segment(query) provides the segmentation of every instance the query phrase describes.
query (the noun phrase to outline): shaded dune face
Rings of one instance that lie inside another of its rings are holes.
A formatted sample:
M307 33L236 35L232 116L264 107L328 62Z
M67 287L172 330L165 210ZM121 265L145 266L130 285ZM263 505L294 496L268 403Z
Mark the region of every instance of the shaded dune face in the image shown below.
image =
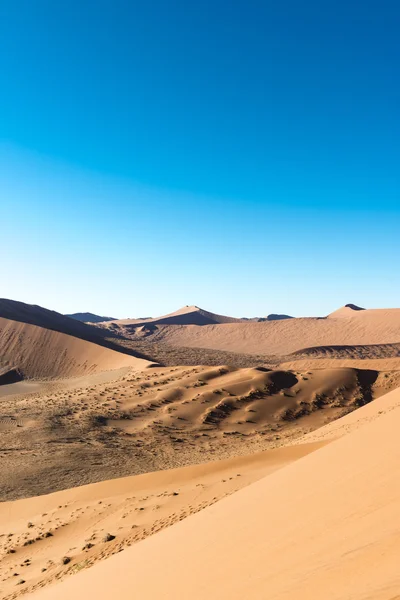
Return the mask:
M161 342L174 346L185 346L251 354L284 356L308 348L334 346L364 346L400 343L400 309L374 310L351 311L352 318L295 318L276 321L229 323L199 326L193 325L168 325L158 324L146 339L156 342ZM127 338L135 333L126 331Z
M107 369L114 369L126 366L143 368L149 364L148 362L68 335L26 323L0 318L0 367L11 372L18 372L25 378L54 378L76 376L97 372Z
M155 367L141 371L126 367L116 370L90 374L58 382L27 382L31 387L24 391L19 383L14 393L11 389L1 399L2 410L7 419L1 425L3 447L8 451L2 458L3 469L0 473L0 499L12 499L40 494L105 479L244 455L281 446L367 403L400 383L394 373L387 378L373 369L335 368L323 370L269 370L265 368L239 369L224 367Z
M246 321L246 319L241 319L218 314L210 312L193 305L184 307L174 312L163 316L153 318L133 319L120 319L114 320L110 323L105 322L103 323L107 328L114 325L125 326L130 326L131 329L137 326L148 324L158 325L159 324L182 325L197 325L199 326L212 324L233 323L237 323Z
M13 368L9 369L5 367L6 368L0 369L0 386L3 385L7 385L15 383L20 381L24 378L23 377L21 373L18 369Z
M35 305L31 305L21 302L5 299L0 299L0 318L10 321L32 325L51 331L60 333L100 345L113 350L141 358L147 358L120 346L117 339L118 335L113 329L105 329L101 327L97 327L93 324L85 323L78 320L51 310Z
M189 596L196 600L210 599L255 600L262 598L312 600L320 599L337 600L344 598L393 600L399 596L398 556L400 540L396 524L400 518L400 494L399 475L400 455L397 432L400 425L400 392L396 390L336 421L335 439L326 445L273 472L206 509L78 575L32 595L32 600L66 600L70 598L86 598L89 592L99 600L107 600L112 594L122 600L131 599L133 586L137 596L146 600L167 597L184 600ZM157 564L157 577L154 577L154 564Z
M124 419L106 419L107 426L120 428L125 432L133 433L154 428L165 433L173 430L175 434L187 439L195 433L204 433L215 436L261 434L266 435L278 428L290 427L297 419L306 419L312 427L321 420L338 416L343 411L372 400L372 387L377 377L377 372L348 369L340 369L322 373L297 373L259 369L231 369L222 367L217 369L188 371L174 377L172 382L157 381L145 388L139 388L129 399L129 394L125 395L118 406L124 413ZM323 414L317 415L323 407Z
M163 318L101 325L101 345L53 329L70 327L70 319L40 308L0 300L0 313L20 309L17 319L0 317L0 425L1 441L0 500L18 500L0 505L0 600L14 600L23 594L38 591L37 600L116 595L123 600L135 595L153 600L170 592L174 598L264 598L342 598L346 594L360 600L370 597L394 600L396 588L392 586L387 596L380 593L397 569L398 544L392 527L397 518L397 451L390 439L397 425L400 396L385 393L400 385L400 311L367 311L349 305L324 319L285 319L268 322L236 320L189 306ZM139 339L149 350L153 341L174 357L189 353L182 341L202 351L202 343L217 348L205 354L216 361L218 356L256 362L245 368L213 362L218 366L162 367L107 347L109 334L120 343ZM40 588L95 565L80 583L67 582L42 593ZM359 438L357 431L388 414L394 418L368 436ZM339 450L298 467L308 455L324 456L320 449L330 444ZM346 435L353 441L342 447L335 440ZM253 352L268 349L271 361ZM117 556L123 549L129 557L126 564ZM31 322L53 323L46 328ZM375 569L384 576L373 580ZM141 542L137 551L128 547ZM102 566L94 564L110 557ZM338 576L348 569L342 582Z
M292 357L306 357L317 358L321 357L326 358L347 358L357 359L380 358L400 356L400 343L393 344L381 344L359 345L339 345L319 346L307 348L304 348L292 353Z

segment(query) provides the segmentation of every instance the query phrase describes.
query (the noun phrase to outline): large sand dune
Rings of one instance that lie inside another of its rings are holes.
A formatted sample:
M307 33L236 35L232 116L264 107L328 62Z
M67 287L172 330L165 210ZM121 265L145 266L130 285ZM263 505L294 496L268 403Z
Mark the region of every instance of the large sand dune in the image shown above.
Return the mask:
M397 440L400 423L400 391L395 392L358 411L354 419L368 411L368 422L337 440L290 465L283 468L201 512L149 538L87 571L45 590L34 593L31 599L46 600L83 599L89 596L104 600L115 597L121 600L137 597L143 599L208 600L258 600L262 598L308 600L312 599L393 600L400 595L398 556L400 549L400 534L397 524L400 518L400 447Z
M154 318L134 319L125 319L115 320L110 323L106 320L105 325L115 324L118 325L129 325L134 326L152 324L152 325L161 324L180 325L184 324L205 325L210 324L233 323L241 322L244 320L240 319L221 315L207 311L196 306L192 305L193 306L186 306L172 313L162 316Z
M315 450L326 442L318 442L271 450L256 454L187 467L102 482L38 497L0 504L0 530L13 534L0 537L0 578L1 584L0 599L7 598L16 593L26 593L73 574L98 562L182 520L272 472ZM66 555L71 561L64 565L62 559ZM108 532L114 539L105 539ZM25 582L18 584L22 576Z
M103 338L103 332L91 326L54 311L47 309L37 305L32 305L4 298L0 300L0 317L43 327L52 330L57 331L92 341L93 339L97 340Z
M400 391L386 393L400 385L400 310L362 310L350 304L325 318L259 322L230 319L190 306L159 320L104 324L97 329L38 307L0 300L0 420L1 446L0 498L21 500L0 504L0 599L12 600L29 591L37 598L132 598L244 598L348 598L393 600L400 595L395 556L400 544L395 524L399 518L399 452L394 435L400 423ZM169 362L182 354L206 355L214 361L221 357L261 361L265 366L238 368L231 365L147 367L152 363L114 350L119 344L143 347L149 357L153 348ZM87 572L41 592L39 588L96 565ZM54 491L48 496L26 498ZM119 480L115 477L143 474Z
M147 339L176 346L200 347L251 354L284 355L306 348L317 346L391 344L400 342L400 309L389 309L387 310L374 310L352 311L350 317L308 318L297 318L278 321L262 322L228 323L223 324L198 326L194 325L157 325Z
M380 396L400 383L398 372L380 374L372 369L335 368L332 364L329 370L270 371L263 369L238 369L223 367L163 367L134 371L129 367L58 381L17 383L2 387L7 388L1 398L0 428L2 441L0 480L0 499L16 499L107 479L243 455L284 445Z
M1 368L18 369L26 378L49 378L75 376L129 366L133 368L145 368L149 363L145 361L75 337L19 321L0 318L0 364Z

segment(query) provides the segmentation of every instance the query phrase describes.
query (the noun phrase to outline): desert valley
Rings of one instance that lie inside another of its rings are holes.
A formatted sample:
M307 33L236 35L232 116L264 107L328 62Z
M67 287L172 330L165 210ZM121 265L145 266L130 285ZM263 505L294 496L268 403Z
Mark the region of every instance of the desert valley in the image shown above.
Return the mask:
M191 598L397 598L400 590L396 558L400 545L397 526L399 502L397 424L400 414L400 309L362 309L350 304L324 317L298 318L278 314L256 319L233 319L190 306L159 318L117 320L86 313L66 316L43 308L9 300L0 300L0 457L0 599L9 600L24 596L42 599L92 598L187 598L188 581L198 581ZM156 562L157 578L151 574Z
M0 0L0 63L3 86L0 107L0 297L0 600L400 600L400 290L396 257L400 257L399 2L173 2Z

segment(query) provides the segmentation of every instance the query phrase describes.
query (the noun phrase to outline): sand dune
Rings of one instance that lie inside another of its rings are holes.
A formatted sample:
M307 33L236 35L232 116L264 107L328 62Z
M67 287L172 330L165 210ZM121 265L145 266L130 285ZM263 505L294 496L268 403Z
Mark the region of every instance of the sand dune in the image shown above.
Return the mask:
M35 305L30 305L25 303L7 299L0 299L0 317L46 328L52 330L57 331L92 341L94 339L101 339L103 333L97 329L54 311Z
M0 367L10 369L18 369L25 378L50 378L82 375L86 373L93 373L103 370L116 369L125 366L140 369L148 366L148 362L78 338L23 322L0 318Z
M5 500L41 494L97 481L247 454L282 446L380 396L400 383L399 372L381 374L374 370L338 368L331 364L331 369L321 370L269 371L265 369L237 369L225 367L161 367L134 372L129 366L116 370L104 371L64 380L25 382L0 387L1 404L0 427L2 439L0 481L0 499Z
M400 357L378 358L335 358L323 357L315 359L311 358L293 358L288 360L284 360L279 366L281 369L306 371L342 368L361 369L374 370L382 373L396 371L400 371Z
M346 304L345 306L341 307L328 315L328 318L345 318L355 316L357 312L367 310L354 304Z
M396 391L355 413L361 418L367 410L370 422L288 466L283 468L201 512L147 539L85 572L31 596L39 600L95 597L99 600L117 597L121 600L132 598L132 594L144 600L165 599L229 599L313 599L392 600L399 597L400 581L398 562L400 536L397 525L400 517L400 447L396 440L400 424L400 391Z
M115 335L111 330L105 329L88 324L61 314L55 311L49 310L36 305L31 305L21 302L5 299L0 299L0 318L6 319L37 326L50 330L76 337L80 339L95 343L117 351L133 354L133 352L122 348L118 344L114 339Z
M13 600L26 592L33 592L32 598L115 597L166 598L352 598L394 600L400 586L395 559L400 543L396 528L400 495L396 433L400 420L400 390L387 394L400 385L400 309L364 310L349 304L323 319L292 319L261 322L230 319L191 306L159 319L116 322L95 328L44 309L0 300L0 425L1 441L0 498L18 501L0 503L0 599ZM188 354L248 362L261 360L265 366L238 368L231 365L162 367L114 350L119 344L145 347L147 357L156 347L167 362ZM94 566L88 571L42 591L42 587Z
M348 304L329 314L327 318L331 319L344 318L355 318L367 321L374 321L378 323L386 320L389 321L392 319L398 320L400 317L400 309L396 308L372 309L365 309L352 304Z
M391 344L400 342L400 309L353 311L356 316L348 319L340 318L299 318L266 322L229 323L199 326L193 325L157 325L146 339L156 342L161 342L176 346L201 347L240 353L267 355L286 355L302 349L317 346Z
M242 322L242 319L235 318L217 314L206 311L196 306L192 305L193 306L186 306L172 313L160 317L143 319L123 319L112 321L112 323L104 323L107 325L114 324L122 326L127 325L135 325L133 326L150 324L154 325L159 324L181 325L186 324L202 325L228 323L233 323Z
M267 451L262 453L173 470L163 471L108 481L63 491L48 495L0 504L0 530L6 534L0 537L0 578L1 584L0 599L8 598L15 593L17 583L22 577L26 583L17 586L18 593L25 593L44 586L92 565L184 519L272 472L300 458L324 444L320 442ZM64 565L62 559L65 555L72 560ZM106 541L107 532L114 538Z
M364 360L390 358L400 357L400 343L392 344L358 345L317 346L303 349L293 353L287 357L295 360L302 359L352 359L357 359Z

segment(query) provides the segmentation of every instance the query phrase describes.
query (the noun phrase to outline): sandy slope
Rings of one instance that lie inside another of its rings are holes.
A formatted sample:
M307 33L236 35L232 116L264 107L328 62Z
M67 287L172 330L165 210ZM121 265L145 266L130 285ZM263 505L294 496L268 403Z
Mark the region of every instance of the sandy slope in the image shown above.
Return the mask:
M355 316L359 312L366 310L366 309L354 304L350 303L343 306L329 314L326 318L345 318Z
M228 323L224 324L199 326L193 325L157 325L154 330L146 339L166 343L177 346L200 347L252 354L272 354L285 355L302 349L316 346L389 344L400 342L400 309L353 311L355 315L348 319L340 318L300 318L267 322Z
M400 424L400 391L396 390L386 397L356 412L362 418L364 412L369 411L369 422L341 438L193 516L149 538L105 562L58 585L31 595L39 600L64 600L94 597L98 600L140 598L144 600L164 599L255 600L262 598L308 600L312 599L393 600L400 595L400 576L398 566L398 556L400 548L400 446L397 441Z
M0 298L0 317L3 318L30 324L78 337L89 341L102 340L103 332L94 327L78 321L55 311L47 309L37 305L32 305L17 301L8 299Z
M190 306L186 306L172 313L158 317L141 319L123 319L115 320L110 323L107 321L103 323L106 326L111 324L124 325L169 324L173 325L182 324L190 324L201 325L223 323L233 323L243 321L241 319L215 314L193 305Z
M99 483L63 491L49 495L0 504L0 554L2 558L0 564L1 599L42 587L94 564L199 511L232 493L320 447L321 442L267 451L262 453L173 470L157 472ZM64 566L61 559L66 555L72 560ZM104 541L107 532L116 537L112 540ZM22 578L26 580L24 584L17 582Z
M310 358L304 358L289 360L280 363L280 368L290 370L298 370L302 371L307 370L339 368L370 369L382 372L400 371L400 356L392 358L368 358L364 359L342 358L320 358L316 359Z
M397 372L380 374L376 371L345 368L334 368L323 370L270 371L251 368L247 369L194 367L153 368L137 372L125 367L118 370L106 371L55 382L25 382L4 386L6 394L1 396L0 425L0 499L8 500L41 494L97 481L247 454L283 445L351 411L399 384L400 378Z
M26 323L3 318L0 318L0 366L19 369L25 377L36 378L75 376L128 366L133 368L142 369L149 365L148 361L136 358L75 337Z

